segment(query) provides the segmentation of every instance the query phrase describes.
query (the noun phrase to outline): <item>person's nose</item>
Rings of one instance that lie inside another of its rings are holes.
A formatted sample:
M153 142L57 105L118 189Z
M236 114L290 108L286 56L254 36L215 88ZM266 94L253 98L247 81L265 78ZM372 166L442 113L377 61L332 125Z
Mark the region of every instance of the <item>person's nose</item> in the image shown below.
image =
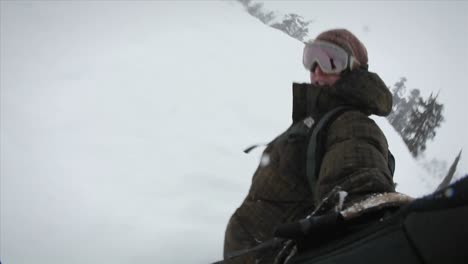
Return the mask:
M317 65L313 71L311 71L311 79L312 83L314 83L322 79L322 78L324 74L320 67Z
M323 72L320 67L320 66L317 65L314 70L313 74L318 77L322 77L324 73Z

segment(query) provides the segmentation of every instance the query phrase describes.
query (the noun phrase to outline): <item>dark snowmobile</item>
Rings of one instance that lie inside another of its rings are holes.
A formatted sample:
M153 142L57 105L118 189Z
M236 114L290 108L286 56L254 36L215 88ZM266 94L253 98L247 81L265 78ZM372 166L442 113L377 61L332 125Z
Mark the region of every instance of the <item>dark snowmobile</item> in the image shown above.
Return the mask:
M281 248L276 260L276 264L321 264L336 263L343 264L352 263L407 264L458 263L468 263L468 175L455 183L442 189L430 195L414 200L404 195L396 193L377 195L343 210L334 210L330 213L314 216L314 214L300 221L279 226L276 231L274 239L249 250L231 255L232 259L241 254L253 254L257 251ZM230 263L223 261L216 263Z
M428 264L435 263L468 263L468 189L468 175L463 179L433 194L410 202L398 208L398 206L393 209L389 206L375 211L371 207L355 217L346 215L346 210L338 213L336 218L330 218L322 223L316 222L315 230L312 224L308 232L303 232L290 240L294 242L297 253L290 252L289 256L285 257L283 263L293 264L358 263L378 263L382 264L391 263L407 264L420 263ZM326 228L320 228L320 224Z

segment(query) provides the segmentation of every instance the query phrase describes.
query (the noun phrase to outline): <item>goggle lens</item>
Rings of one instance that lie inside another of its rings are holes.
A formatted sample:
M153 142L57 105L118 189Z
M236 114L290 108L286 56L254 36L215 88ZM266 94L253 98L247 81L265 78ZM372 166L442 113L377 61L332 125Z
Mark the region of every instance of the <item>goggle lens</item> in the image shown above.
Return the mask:
M323 72L328 73L340 73L348 67L348 61L350 56L348 54L345 50L338 46L327 42L317 40L312 42L306 43L305 48L304 46L303 61L304 66L307 70L311 71L314 65L317 64L321 68Z

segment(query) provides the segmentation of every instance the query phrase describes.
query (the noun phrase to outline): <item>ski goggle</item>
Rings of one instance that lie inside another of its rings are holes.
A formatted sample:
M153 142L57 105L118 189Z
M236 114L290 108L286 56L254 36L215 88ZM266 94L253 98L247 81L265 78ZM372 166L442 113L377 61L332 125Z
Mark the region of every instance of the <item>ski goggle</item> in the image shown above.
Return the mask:
M319 66L324 73L332 74L336 74L342 72L348 68L351 70L353 69L353 65L359 65L359 62L351 55L342 48L334 44L328 42L317 40L306 42L305 45L303 55L303 64L306 69L310 71L313 71L317 65Z

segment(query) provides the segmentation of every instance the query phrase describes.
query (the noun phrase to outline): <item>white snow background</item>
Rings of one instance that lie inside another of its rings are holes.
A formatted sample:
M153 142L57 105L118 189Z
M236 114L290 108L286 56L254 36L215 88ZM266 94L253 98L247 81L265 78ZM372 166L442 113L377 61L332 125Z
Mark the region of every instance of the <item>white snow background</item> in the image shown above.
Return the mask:
M260 148L247 155L241 151L250 144L267 142L286 129L291 121L292 98L291 85L293 81L306 82L309 74L301 66L302 44L277 30L267 27L246 13L238 3L222 1L142 1L136 2L112 1L1 1L1 36L0 86L1 90L0 203L0 259L4 264L41 263L209 263L222 257L224 229L230 216L246 195L261 153ZM396 179L400 191L416 196L430 192L439 183L424 180L425 174L412 158L400 138L384 118L375 118L386 134L397 161ZM391 85L395 80L385 80Z

